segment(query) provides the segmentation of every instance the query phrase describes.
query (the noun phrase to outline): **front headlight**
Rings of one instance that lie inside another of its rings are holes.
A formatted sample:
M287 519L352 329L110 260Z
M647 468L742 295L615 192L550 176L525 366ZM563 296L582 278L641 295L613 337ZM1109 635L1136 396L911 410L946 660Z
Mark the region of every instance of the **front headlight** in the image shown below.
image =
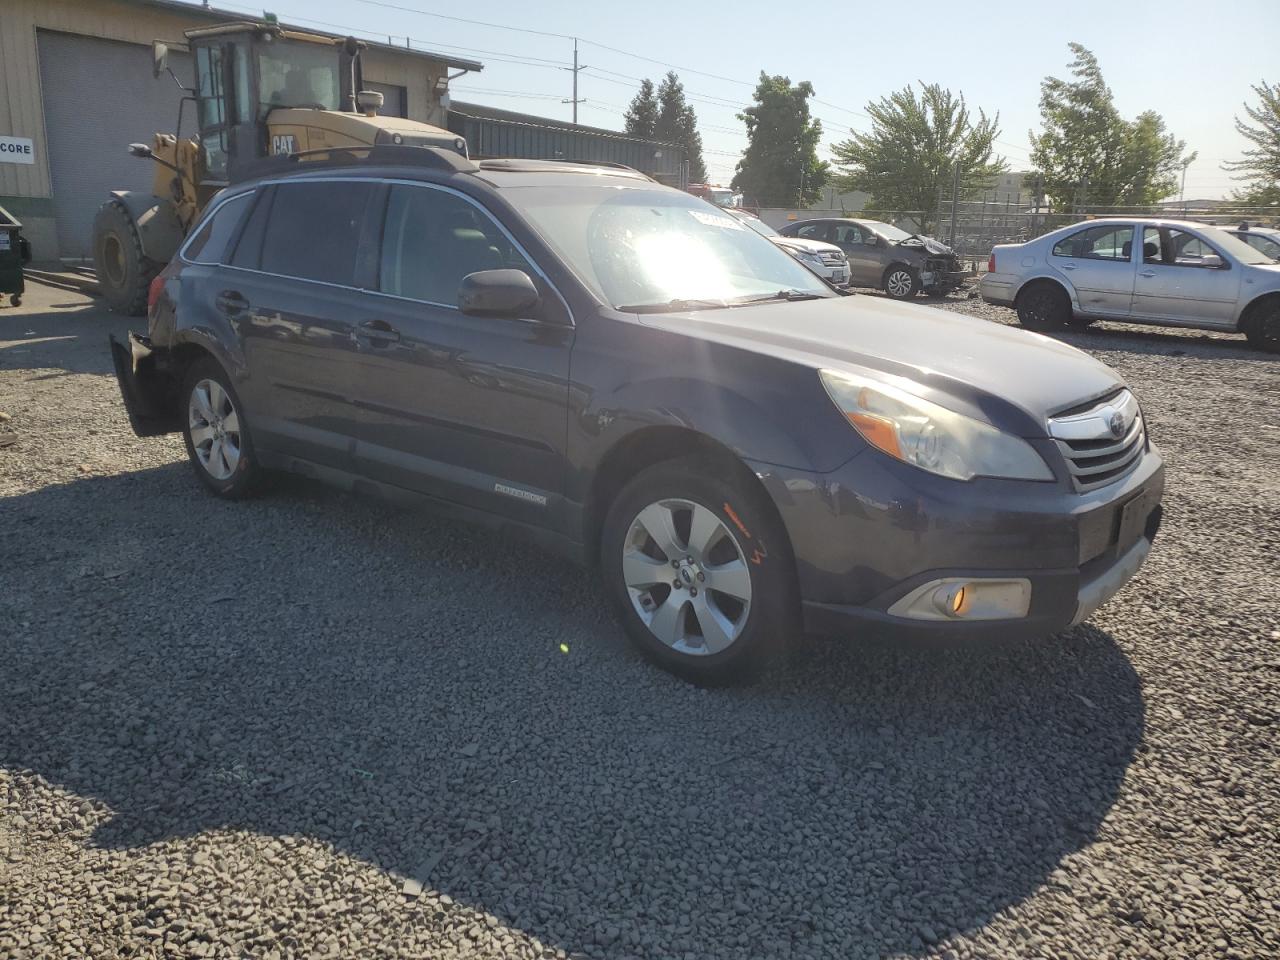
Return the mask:
M821 257L816 254L808 252L797 252L796 254L797 258L806 263L811 265L818 266L822 265Z
M935 474L959 480L969 480L976 476L1048 481L1054 476L1042 458L1027 442L974 419L945 408L902 389L867 377L831 370L822 370L819 375L830 397L867 442L895 458Z

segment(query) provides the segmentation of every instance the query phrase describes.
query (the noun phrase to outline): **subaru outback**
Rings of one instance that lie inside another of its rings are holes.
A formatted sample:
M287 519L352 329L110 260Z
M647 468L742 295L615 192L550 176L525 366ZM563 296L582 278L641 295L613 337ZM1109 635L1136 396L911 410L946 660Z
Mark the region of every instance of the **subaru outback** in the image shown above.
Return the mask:
M285 162L224 190L151 290L148 331L111 344L125 405L138 435L181 431L198 481L219 498L246 496L269 471L297 471L353 492L419 502L527 535L597 568L627 632L644 654L697 681L716 681L745 670L797 632L967 641L1045 636L1085 619L1139 569L1160 522L1164 470L1136 398L1113 370L1070 346L1010 327L886 300L842 297L768 240L712 205L630 170L552 161L470 159L422 148L377 147L359 161Z

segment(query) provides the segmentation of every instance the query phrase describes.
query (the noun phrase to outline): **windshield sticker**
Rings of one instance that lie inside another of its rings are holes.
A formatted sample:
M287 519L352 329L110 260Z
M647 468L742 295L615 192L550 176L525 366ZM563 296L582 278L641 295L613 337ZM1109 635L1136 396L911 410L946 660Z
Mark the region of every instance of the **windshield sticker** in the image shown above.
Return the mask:
M696 220L705 225L734 230L744 230L745 226L733 218L726 215L699 210L689 210L690 215Z

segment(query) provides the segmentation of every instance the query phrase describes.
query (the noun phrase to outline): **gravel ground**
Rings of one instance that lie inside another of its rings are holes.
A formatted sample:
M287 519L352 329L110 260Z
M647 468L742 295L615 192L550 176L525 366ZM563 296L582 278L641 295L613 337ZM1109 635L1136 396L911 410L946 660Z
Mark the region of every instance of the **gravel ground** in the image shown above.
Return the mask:
M1085 626L1020 649L919 651L806 640L770 675L750 688L700 691L654 670L629 649L587 574L525 546L466 527L357 501L293 480L246 504L220 503L200 492L175 437L140 442L130 434L109 369L104 334L127 327L77 293L35 287L21 310L0 309L0 405L18 442L0 450L0 957L627 957L704 959L762 957L1275 957L1280 955L1276 725L1280 724L1280 363L1228 338L1118 326L1066 337L1121 370L1138 393L1169 466L1165 528L1143 573ZM1008 323L1008 311L956 299L938 305Z

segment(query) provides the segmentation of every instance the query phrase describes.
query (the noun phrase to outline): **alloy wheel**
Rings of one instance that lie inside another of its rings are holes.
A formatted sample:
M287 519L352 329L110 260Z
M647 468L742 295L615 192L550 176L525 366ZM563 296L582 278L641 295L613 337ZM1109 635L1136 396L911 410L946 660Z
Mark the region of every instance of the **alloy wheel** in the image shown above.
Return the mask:
M725 651L739 638L749 618L752 592L750 572L743 551L732 531L711 509L684 499L665 499L646 506L633 520L623 544L622 573L633 608L656 639L677 652L694 656L707 656Z
M227 391L214 379L202 379L196 383L191 393L188 410L189 431L194 452L199 463L215 480L227 480L235 473L241 457L241 435L238 414Z
M907 271L898 270L891 273L887 280L886 285L890 294L895 297L905 297L912 291L913 279Z

